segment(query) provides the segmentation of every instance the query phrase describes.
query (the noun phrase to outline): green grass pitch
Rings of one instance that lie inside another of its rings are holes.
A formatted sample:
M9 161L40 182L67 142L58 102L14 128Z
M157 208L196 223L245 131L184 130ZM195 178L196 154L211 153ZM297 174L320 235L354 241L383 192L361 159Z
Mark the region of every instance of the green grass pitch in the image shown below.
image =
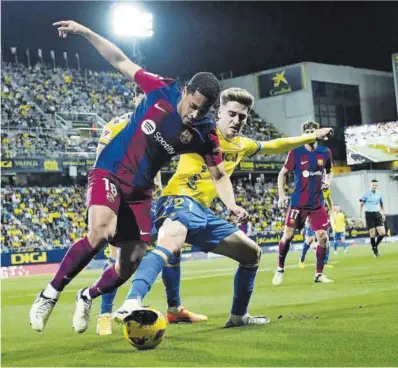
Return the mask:
M232 296L233 275L236 265L232 260L222 259L184 263L182 267L182 296L184 305L193 311L208 315L209 323L188 325L168 325L166 338L157 349L149 351L137 351L122 338L120 328L115 324L113 336L100 337L95 334L96 317L99 310L99 299L93 306L91 324L88 331L82 335L77 335L72 329L72 317L74 310L74 298L77 290L91 283L99 275L100 270L86 271L68 286L55 309L44 332L38 333L30 329L28 319L29 309L38 291L46 285L51 276L37 276L2 280L1 334L2 366L77 367L198 366L398 366L398 243L381 244L381 258L374 260L369 246L351 247L348 254L331 255L332 268L326 268L326 275L336 281L332 284L313 284L313 278L315 257L313 251L309 252L306 269L297 269L298 252L291 252L288 256L288 266L283 285L274 288L271 284L276 258L275 254L263 255L250 308L251 315L265 314L271 317L272 322L265 326L229 329L222 328L229 314ZM165 312L166 306L162 283L158 280L145 302ZM115 307L120 306L126 294L130 281L117 295Z

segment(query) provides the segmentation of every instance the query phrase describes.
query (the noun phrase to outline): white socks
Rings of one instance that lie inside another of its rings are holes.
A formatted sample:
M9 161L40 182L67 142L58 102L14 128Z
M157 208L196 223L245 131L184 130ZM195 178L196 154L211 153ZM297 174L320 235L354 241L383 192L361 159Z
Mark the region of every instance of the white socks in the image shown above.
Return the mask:
M43 295L48 298L55 299L57 300L61 294L62 293L53 288L51 284L48 284L44 291L43 290Z
M127 310L134 310L142 308L141 300L139 299L126 299L126 300L123 304L122 308L126 309Z
M183 307L179 306L177 307L168 307L167 312L173 314L177 314L180 310Z
M92 300L92 299L89 293L89 288L86 288L82 293L82 295L86 297L88 300Z
M238 322L245 321L248 317L249 319L249 315L247 312L246 314L242 316L243 315L237 315L231 314L230 316L230 320L235 324L240 323Z

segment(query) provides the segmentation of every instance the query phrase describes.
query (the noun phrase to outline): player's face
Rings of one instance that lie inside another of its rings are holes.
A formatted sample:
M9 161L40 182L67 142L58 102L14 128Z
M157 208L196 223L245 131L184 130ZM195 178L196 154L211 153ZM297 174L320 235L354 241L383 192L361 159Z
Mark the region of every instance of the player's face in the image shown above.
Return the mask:
M208 112L203 109L206 102L206 98L201 93L197 91L193 94L188 93L187 89L185 86L182 96L182 98L177 107L177 110L184 124L191 124L196 119L204 116Z
M335 208L335 212L339 213L340 211L340 206L336 205Z
M219 120L218 120L217 124L223 133L226 138L231 139L235 137L240 134L247 121L249 110L249 108L235 101L230 101L226 104L221 106L218 113Z
M371 189L374 191L376 191L378 187L378 183L376 182L371 182Z

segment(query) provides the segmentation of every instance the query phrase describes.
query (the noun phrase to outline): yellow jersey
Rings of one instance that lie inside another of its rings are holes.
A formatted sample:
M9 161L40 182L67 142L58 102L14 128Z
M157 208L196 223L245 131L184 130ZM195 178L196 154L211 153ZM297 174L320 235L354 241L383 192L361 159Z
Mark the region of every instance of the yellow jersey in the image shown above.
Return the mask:
M128 112L128 113L122 115L114 118L105 125L101 133L101 135L99 141L99 146L104 146L108 144L117 134L119 134L122 129L126 126L129 121L132 114L132 112Z
M205 207L210 207L211 202L217 197L216 189L210 173L202 157L197 154L182 154L176 171L162 192L161 197L175 195L180 195L187 196L195 200ZM217 129L217 134L219 139L225 170L228 176L231 176L233 172L241 160L254 155L260 151L262 147L259 143L251 139L244 137L235 137L232 141L228 141L224 138L219 129Z
M332 223L332 228L334 233L339 232L344 232L345 234L346 228L346 215L341 212L337 213L335 213L335 223Z

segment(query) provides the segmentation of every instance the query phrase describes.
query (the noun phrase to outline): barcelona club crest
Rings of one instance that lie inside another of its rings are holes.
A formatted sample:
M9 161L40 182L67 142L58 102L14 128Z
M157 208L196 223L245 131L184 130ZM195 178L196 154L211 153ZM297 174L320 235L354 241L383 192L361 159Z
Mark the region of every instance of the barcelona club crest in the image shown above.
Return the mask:
M324 162L325 161L321 158L322 159L318 159L317 162L318 166L323 166Z
M186 130L182 132L180 136L180 139L182 143L187 144L190 142L193 137L193 135L187 130Z
M107 200L111 203L114 203L115 201L115 197L112 193L108 192L107 192L106 196Z

